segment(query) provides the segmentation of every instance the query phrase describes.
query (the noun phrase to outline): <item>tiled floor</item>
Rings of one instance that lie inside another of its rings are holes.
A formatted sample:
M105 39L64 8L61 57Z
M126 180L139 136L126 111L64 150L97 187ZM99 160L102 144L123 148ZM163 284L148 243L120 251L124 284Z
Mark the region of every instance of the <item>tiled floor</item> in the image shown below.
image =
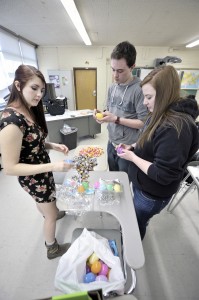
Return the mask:
M199 300L199 204L196 191L188 195L176 209L172 215L165 210L158 216L153 218L148 228L143 244L146 262L143 268L136 271L137 279L137 284L133 294L138 300ZM49 261L46 257L42 227L43 220L30 197L21 189L15 177L10 176L5 176L1 170L0 175L1 206L0 215L0 300L32 300L40 299L60 293L54 289L54 278L59 258ZM57 222L57 238L60 243L65 242L70 242L73 229L77 227L87 227L118 228L118 223L114 218L103 213L103 218L99 214L89 218L84 215L76 219L72 216L68 216ZM90 144L105 145L107 140L107 134L105 126L103 125L101 134L97 135L96 139L85 138L80 140L78 144ZM54 160L62 157L60 153L51 152L50 157ZM135 298L131 295L122 297L122 299L131 300ZM75 151L72 149L71 157Z

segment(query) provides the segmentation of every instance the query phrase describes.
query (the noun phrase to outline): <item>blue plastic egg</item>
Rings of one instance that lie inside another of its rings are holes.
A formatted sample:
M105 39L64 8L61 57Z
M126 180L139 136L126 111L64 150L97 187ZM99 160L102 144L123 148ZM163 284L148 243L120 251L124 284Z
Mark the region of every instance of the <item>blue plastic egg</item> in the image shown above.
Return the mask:
M85 273L84 280L83 279L84 283L89 283L95 281L96 277L96 275L94 273L90 272L86 274Z

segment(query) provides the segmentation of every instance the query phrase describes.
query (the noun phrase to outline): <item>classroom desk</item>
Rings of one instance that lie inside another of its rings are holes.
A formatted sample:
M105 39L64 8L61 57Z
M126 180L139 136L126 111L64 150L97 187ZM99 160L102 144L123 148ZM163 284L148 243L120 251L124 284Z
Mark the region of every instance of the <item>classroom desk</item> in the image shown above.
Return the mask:
M108 167L107 158L107 152L105 148L99 145L80 145L76 147L74 154L74 156L79 156L80 151L83 149L85 149L89 147L95 147L102 148L103 150L103 155L102 153L99 157L95 157L97 158L97 166L94 167L94 171L106 171Z
M74 111L66 110L64 114L62 115L52 116L49 114L45 114L45 118L47 123L48 131L48 135L49 141L57 143L62 143L60 129L62 129L64 124L66 124L72 127L78 128L77 135L78 138L84 136L92 136L94 139L96 134L101 133L101 124L99 124L94 120L93 116L93 112L90 110L80 110Z
M125 261L131 268L135 269L139 269L144 265L145 259L141 240L134 208L131 191L127 174L123 172L91 171L89 179L90 183L93 183L97 181L101 178L107 180L111 180L118 179L122 183L123 187L123 191L121 194L120 203L115 205L102 205L96 200L93 204L93 211L100 212L104 212L108 213L112 215L117 219L121 226L123 239L123 244ZM67 210L65 204L57 198L57 207L61 210Z

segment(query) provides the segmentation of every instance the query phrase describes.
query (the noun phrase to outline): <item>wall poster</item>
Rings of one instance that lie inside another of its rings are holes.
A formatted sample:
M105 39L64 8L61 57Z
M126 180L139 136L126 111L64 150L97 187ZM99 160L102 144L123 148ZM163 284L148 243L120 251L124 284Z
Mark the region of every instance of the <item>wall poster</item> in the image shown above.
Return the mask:
M186 70L182 71L183 75L182 74L181 89L199 89L199 70Z
M60 88L60 84L59 75L49 75L49 77L50 83L54 83L55 88Z

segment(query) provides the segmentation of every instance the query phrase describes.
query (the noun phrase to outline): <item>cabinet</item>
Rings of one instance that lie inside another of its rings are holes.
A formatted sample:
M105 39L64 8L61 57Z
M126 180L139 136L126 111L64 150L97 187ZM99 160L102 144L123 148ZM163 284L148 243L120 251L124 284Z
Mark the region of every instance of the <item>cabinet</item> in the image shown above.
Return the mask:
M78 128L77 135L78 139L79 137L88 136L92 136L94 139L96 134L101 133L101 125L96 122L93 118L92 114L86 114L86 112L82 111L66 111L64 115L58 116L54 116L46 115L46 118L48 130L48 135L49 141L57 143L62 143L60 129L62 128L65 123L71 127L73 127ZM85 113L85 115L81 115L81 113Z

